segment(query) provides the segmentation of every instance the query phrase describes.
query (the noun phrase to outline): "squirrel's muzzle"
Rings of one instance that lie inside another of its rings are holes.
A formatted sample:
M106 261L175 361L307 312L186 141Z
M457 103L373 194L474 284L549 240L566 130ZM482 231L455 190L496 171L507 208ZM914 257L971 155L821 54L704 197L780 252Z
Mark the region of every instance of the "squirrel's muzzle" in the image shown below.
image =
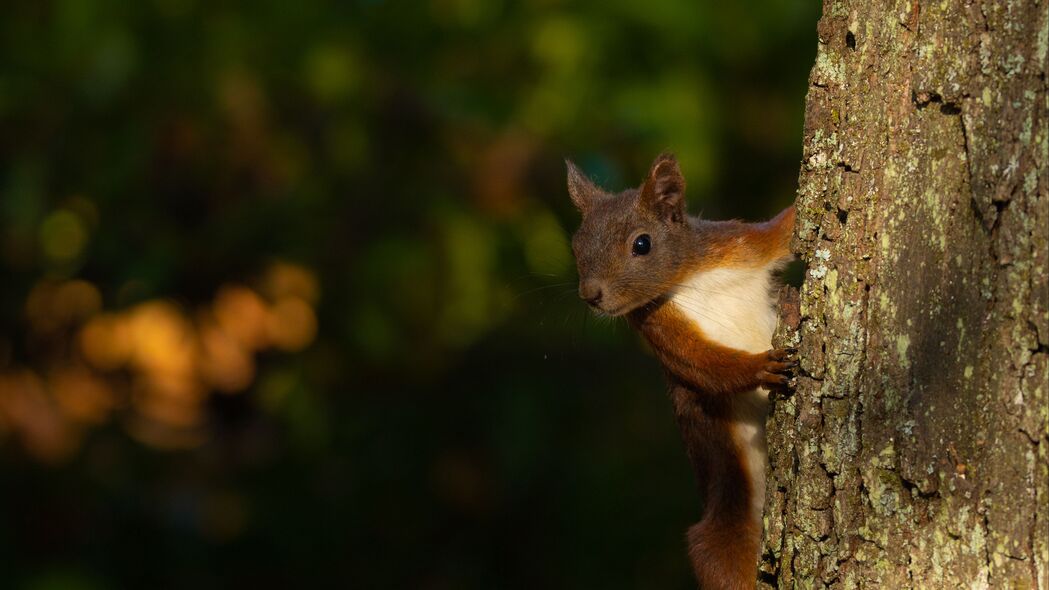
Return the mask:
M585 279L580 281L579 290L579 296L592 307L599 307L602 299L604 287L603 282L593 279Z

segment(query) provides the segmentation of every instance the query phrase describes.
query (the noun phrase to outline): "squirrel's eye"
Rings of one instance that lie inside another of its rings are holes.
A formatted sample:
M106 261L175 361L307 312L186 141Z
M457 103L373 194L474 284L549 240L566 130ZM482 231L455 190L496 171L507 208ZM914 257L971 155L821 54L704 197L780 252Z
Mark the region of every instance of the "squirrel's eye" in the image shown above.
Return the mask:
M632 252L634 256L639 256L648 254L651 248L650 236L646 234L642 234L636 237L632 245Z

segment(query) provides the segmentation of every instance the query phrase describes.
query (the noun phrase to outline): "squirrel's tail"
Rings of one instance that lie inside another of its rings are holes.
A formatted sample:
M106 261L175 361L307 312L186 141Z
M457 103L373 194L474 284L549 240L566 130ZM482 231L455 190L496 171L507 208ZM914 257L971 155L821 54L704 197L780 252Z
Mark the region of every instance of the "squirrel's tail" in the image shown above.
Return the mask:
M708 460L697 473L703 486L704 507L702 519L687 530L689 556L699 585L704 590L752 590L757 585L757 563L761 533L760 503L763 490L758 491L758 482L752 481L752 470L748 468L748 457L732 443L714 453L708 454ZM723 432L717 439L728 442L734 439L733 425L715 422L706 425L708 433ZM763 469L758 477L764 477Z
M704 590L751 590L756 587L757 573L757 562L760 535L759 524L748 514L731 516L717 512L717 506L712 510L708 509L703 519L688 529L687 535L689 556L699 585Z
M680 387L673 390L678 420L696 476L703 508L702 519L687 530L688 553L699 586L704 590L751 590L755 588L758 575L757 563L761 533L761 512L764 496L764 452L748 452L756 440L763 447L764 404L760 405L760 412L749 405L737 407L727 401L743 402L742 394L730 397L698 396L686 388ZM762 461L760 466L751 462Z

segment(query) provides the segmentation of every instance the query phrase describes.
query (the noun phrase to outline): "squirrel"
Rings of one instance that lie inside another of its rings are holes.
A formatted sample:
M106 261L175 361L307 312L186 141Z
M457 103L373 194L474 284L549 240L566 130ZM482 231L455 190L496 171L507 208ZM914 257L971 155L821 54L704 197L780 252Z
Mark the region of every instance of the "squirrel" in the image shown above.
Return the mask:
M771 340L777 321L772 298L773 274L791 259L789 244L796 216L793 205L768 222L713 221L687 215L685 199L685 180L673 154L658 155L641 187L611 194L594 185L571 161L566 160L568 192L583 218L571 241L579 272L579 296L600 315L621 316L647 341L664 369L676 417L698 485L703 512L701 519L687 530L688 555L698 583L703 590L755 588L765 488L766 447L765 423L769 389L786 387L796 364L794 349L771 349Z

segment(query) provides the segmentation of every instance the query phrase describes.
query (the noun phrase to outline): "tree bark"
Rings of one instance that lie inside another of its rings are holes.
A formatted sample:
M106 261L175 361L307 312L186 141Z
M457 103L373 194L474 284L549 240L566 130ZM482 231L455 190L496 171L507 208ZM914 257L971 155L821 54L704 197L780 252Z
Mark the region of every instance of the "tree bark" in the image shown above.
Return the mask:
M768 424L769 478L760 569L764 586L787 588L1049 588L1049 282L1049 203L1046 68L1049 22L1046 0L970 1L825 0L816 62L810 76L794 250L808 263L798 309L786 316L775 344L800 348L801 370L794 393L774 400Z

